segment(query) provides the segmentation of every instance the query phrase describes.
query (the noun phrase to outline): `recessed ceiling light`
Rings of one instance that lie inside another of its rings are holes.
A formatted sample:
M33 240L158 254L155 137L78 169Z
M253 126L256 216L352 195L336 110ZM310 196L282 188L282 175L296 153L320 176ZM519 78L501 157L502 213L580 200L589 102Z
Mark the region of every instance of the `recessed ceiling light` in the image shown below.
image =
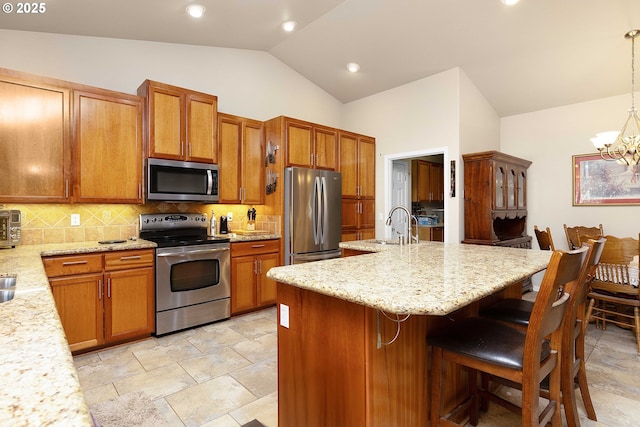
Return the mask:
M189 15L195 18L199 18L203 16L205 9L205 7L201 5L195 4L193 5L189 5L186 9Z
M501 0L503 4L510 6L510 5L514 5L520 1L518 0Z
M347 68L350 72L354 73L358 71L359 71L360 67L359 64L352 62L347 64Z
M292 32L296 27L297 23L294 21L287 21L282 24L282 29L287 32Z

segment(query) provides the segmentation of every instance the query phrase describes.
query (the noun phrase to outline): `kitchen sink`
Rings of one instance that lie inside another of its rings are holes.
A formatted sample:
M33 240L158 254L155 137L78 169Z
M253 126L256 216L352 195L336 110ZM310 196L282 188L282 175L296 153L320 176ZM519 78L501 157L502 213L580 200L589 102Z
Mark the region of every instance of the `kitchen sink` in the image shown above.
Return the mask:
M16 281L16 276L0 276L0 303L4 302L9 301L14 298L15 293Z
M399 242L394 240L388 240L374 239L370 239L372 240L368 240L364 241L367 243L371 243L383 245L399 245Z

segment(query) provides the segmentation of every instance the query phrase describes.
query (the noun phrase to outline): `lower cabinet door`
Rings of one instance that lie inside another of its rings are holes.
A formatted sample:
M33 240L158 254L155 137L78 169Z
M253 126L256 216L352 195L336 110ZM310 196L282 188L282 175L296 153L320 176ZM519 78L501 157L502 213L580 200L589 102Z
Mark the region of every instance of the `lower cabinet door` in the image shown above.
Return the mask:
M267 272L272 268L279 265L279 256L278 252L273 254L266 254L259 257L258 264L257 303L258 307L275 304L276 302L276 296L277 282L266 277Z
M105 336L106 342L114 342L151 334L155 328L154 267L146 267L105 273L104 295L105 309Z
M231 315L238 313L254 309L256 306L256 286L255 282L256 278L257 261L255 256L231 257Z
M102 273L49 279L53 295L71 352L98 346L104 343L103 334L103 302L102 298L103 276Z

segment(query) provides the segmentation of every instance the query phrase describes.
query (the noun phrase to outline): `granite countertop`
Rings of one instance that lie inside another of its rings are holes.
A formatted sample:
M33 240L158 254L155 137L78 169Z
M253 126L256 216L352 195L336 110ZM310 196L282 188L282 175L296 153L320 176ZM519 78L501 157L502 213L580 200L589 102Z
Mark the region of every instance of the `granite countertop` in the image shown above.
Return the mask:
M156 248L154 243L142 240L103 245L96 242L84 242L64 244L26 245L0 250L0 275L13 274L18 278L14 299L0 304L0 364L4 373L0 376L0 425L23 426L89 426L93 425L77 376L73 361L57 311L41 259L42 255L48 256L137 249Z
M340 248L372 252L368 254L295 265L276 267L269 270L267 277L280 282L396 314L445 315L545 269L551 257L551 252L491 246L432 242L400 246L391 244L382 245L369 241L340 242Z

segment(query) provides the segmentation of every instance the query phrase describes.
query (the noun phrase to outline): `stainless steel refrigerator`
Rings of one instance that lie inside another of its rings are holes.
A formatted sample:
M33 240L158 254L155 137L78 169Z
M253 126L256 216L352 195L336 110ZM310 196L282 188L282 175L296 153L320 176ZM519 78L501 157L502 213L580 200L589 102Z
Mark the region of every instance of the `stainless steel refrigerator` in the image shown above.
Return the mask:
M342 215L342 196L341 173L337 172L294 167L287 167L285 171L284 235L285 241L285 264L287 265L340 257L341 251L338 245L341 239Z

